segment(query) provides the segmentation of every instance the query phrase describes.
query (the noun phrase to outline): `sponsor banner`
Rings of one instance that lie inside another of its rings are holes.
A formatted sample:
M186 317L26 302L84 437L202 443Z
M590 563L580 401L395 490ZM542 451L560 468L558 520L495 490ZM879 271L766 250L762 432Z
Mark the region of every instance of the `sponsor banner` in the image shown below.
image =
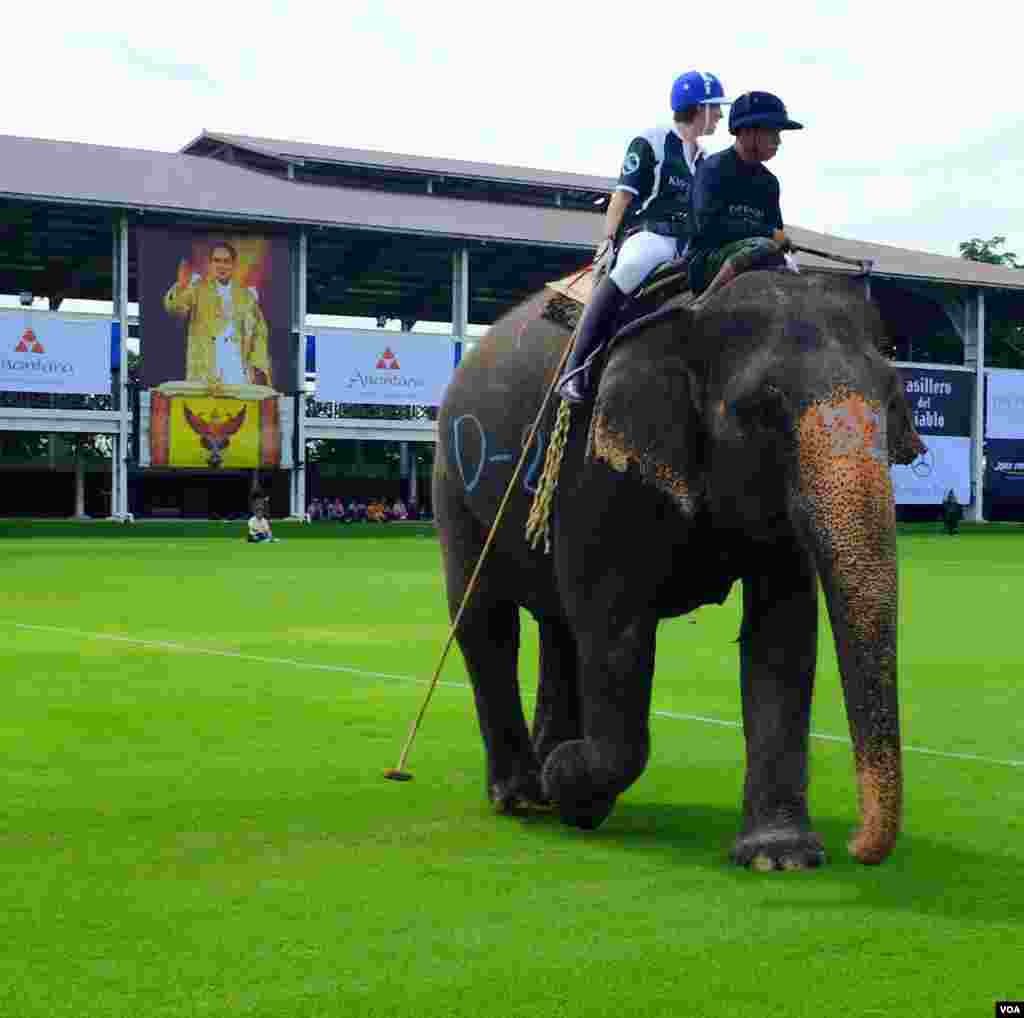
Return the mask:
M904 505L939 505L952 488L958 501L965 505L971 501L971 454L969 437L932 435L924 439L929 450L908 466L892 465L891 470L895 502Z
M1024 371L1002 370L988 370L987 375L986 428L986 437L997 439L1024 439Z
M356 404L373 404L438 406L454 370L453 344L448 337L426 334L320 329L316 335L316 360L318 371L316 398L320 400Z
M258 400L279 393L295 393L297 381L291 339L290 245L286 236L156 227L138 227L142 385L161 388L163 395L206 394Z
M111 394L111 321L101 319L76 319L56 313L34 312L12 312L0 314L0 390L42 393Z
M989 472L989 490L993 498L1003 498L1015 500L1024 500L1024 438L1016 439L987 439L986 444L986 455Z
M969 436L971 432L971 409L976 376L971 372L927 367L910 367L902 366L897 368L903 383L906 396L917 430L923 435Z
M275 397L258 400L242 400L233 398L177 395L169 396L154 391L147 394L148 426L142 428L144 439L148 439L148 455L140 454L140 463L156 467L180 467L231 470L246 468L269 468L282 466L282 442L279 399Z

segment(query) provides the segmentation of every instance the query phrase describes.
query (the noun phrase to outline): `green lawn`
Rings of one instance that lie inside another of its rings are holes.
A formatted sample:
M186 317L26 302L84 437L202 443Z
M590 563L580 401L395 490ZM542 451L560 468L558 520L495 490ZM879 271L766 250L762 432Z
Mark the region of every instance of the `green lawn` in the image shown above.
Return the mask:
M0 522L0 549L7 579L0 600L0 946L0 1017L157 1018L164 1016L465 1016L497 1018L885 1015L989 1016L995 999L1024 997L1024 661L1021 608L1024 527L969 528L949 539L931 525L901 531L901 680L907 795L905 833L888 863L865 869L844 853L857 814L851 752L846 740L814 739L810 802L831 860L820 872L759 874L734 869L724 859L737 825L743 778L735 648L739 599L663 625L660 634L652 764L597 833L569 830L550 817L498 818L484 801L482 751L460 656L453 652L410 759L414 783L387 782L447 633L436 539L429 527L276 526L281 544L253 547L240 540L241 524L76 524ZM846 730L831 642L823 638L813 731L840 738ZM536 640L528 624L521 661L528 695L535 681Z

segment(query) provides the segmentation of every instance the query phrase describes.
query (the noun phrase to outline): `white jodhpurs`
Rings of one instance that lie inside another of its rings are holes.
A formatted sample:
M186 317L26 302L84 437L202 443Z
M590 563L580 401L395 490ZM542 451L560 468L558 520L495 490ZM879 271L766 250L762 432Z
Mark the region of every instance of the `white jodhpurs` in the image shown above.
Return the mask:
M619 252L614 267L609 276L621 292L628 295L638 288L643 279L658 265L673 260L677 255L678 238L642 231L633 234L626 239Z

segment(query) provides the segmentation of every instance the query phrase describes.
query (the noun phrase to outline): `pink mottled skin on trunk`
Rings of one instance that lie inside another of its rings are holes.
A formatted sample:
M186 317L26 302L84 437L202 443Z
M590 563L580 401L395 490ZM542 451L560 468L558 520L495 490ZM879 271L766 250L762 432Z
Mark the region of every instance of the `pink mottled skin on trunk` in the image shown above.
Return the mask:
M895 547L895 514L887 452L886 416L878 403L838 386L830 399L813 404L799 421L800 490L833 626L857 768L862 826L850 841L851 855L868 865L880 862L890 854L901 823L902 782L896 690L896 633L897 587Z

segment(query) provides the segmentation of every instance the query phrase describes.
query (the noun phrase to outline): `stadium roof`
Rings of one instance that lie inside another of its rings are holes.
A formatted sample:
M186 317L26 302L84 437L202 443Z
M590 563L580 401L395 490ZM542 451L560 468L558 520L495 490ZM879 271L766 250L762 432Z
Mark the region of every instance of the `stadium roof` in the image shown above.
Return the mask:
M413 194L348 187L327 187L287 180L214 159L192 155L5 136L0 136L0 197L10 200L68 203L285 225L314 225L495 242L512 242L584 250L592 249L601 227L598 218L592 213L549 206L501 204L425 194Z

